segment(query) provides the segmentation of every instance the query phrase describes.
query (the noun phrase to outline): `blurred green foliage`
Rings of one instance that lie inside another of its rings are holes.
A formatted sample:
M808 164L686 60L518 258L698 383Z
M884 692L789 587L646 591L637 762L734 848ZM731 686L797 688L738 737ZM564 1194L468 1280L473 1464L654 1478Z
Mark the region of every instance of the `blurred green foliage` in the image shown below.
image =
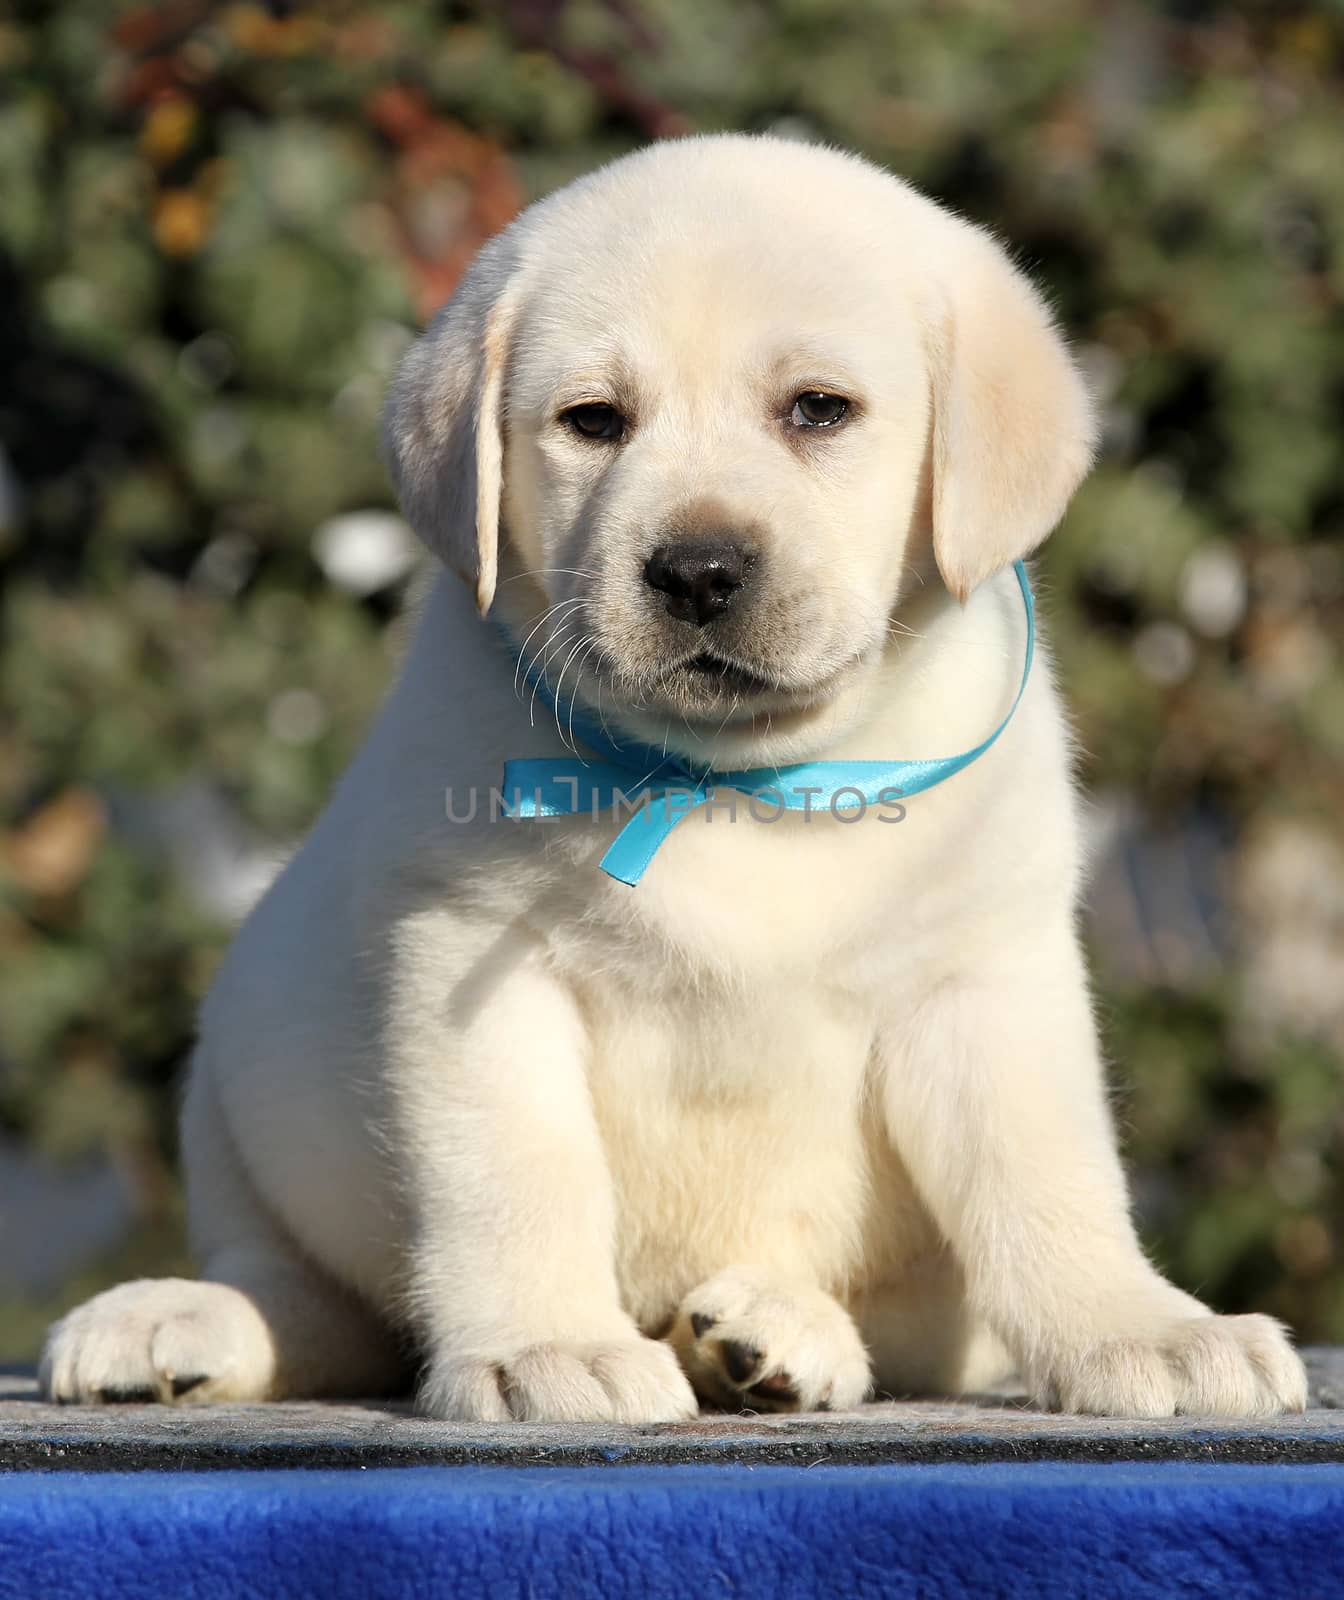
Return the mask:
M1101 1006L1146 1233L1167 1269L1224 1307L1277 1311L1307 1337L1344 1339L1344 672L1337 648L1344 611L1344 253L1344 22L1336 9L1268 5L848 0L503 0L495 5L65 4L11 10L0 32L0 1124L12 1146L68 1162L111 1156L144 1219L136 1267L164 1266L175 1253L171 1083L226 927L222 903L184 875L163 805L204 785L234 821L234 841L279 848L304 827L352 750L387 678L396 584L333 582L315 535L337 515L391 506L375 443L381 390L416 321L447 295L471 252L525 200L650 137L734 126L832 141L864 151L1000 233L1053 296L1105 408L1105 456L1042 560L1044 596L1100 818L1122 818L1103 845L1096 938ZM0 1312L0 1355L31 1350L40 1315L128 1263L121 1257L43 1301Z

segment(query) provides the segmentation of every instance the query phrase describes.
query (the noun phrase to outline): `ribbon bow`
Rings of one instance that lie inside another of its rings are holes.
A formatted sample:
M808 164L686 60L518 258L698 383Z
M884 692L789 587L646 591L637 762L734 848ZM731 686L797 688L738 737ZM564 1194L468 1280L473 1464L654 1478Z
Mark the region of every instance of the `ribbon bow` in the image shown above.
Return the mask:
M959 754L940 758L883 761L857 760L823 761L737 771L694 771L679 758L635 743L621 743L586 719L573 719L572 729L600 759L589 762L580 757L506 760L502 792L511 817L521 818L629 812L629 817L600 862L601 869L618 881L635 887L666 838L683 818L710 801L716 790L733 790L753 798L767 797L778 808L810 813L819 803L835 811L886 803L927 790L967 767L991 748L1011 721L1026 688L1034 656L1035 620L1033 592L1022 560L1013 567L1022 594L1027 624L1025 657L1017 694L1005 717L980 744ZM553 712L555 707L543 670L527 678Z

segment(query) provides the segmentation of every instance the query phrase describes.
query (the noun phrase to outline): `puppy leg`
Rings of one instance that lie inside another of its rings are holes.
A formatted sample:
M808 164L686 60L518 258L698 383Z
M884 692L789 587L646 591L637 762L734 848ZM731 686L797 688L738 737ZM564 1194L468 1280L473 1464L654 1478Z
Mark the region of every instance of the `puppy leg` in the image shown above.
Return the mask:
M759 1267L738 1266L723 1270L685 1296L668 1337L696 1391L709 1402L728 1408L769 1411L848 1410L860 1403L869 1387L869 1357L852 1319L836 1300L812 1284L782 1282Z
M400 1042L395 1045L392 1084L413 1218L412 1300L430 1362L419 1397L422 1411L440 1418L648 1422L678 1419L695 1413L695 1399L668 1346L642 1337L620 1302L614 1263L614 1209L611 1183L586 1081L587 1038L573 998L548 972L541 953L521 931L506 931L444 1004L431 953L458 930L439 934L423 927L403 942Z
M1260 1415L1303 1408L1306 1392L1304 1371L1277 1322L1262 1316L1220 1318L1164 1281L1144 1258L1134 1235L1103 1088L1082 967L1070 930L1023 940L994 967L948 984L929 997L913 1021L893 1030L884 1065L889 1129L907 1168L965 1271L970 1308L1004 1341L1036 1396L1063 1409L1129 1416L1188 1414Z
M306 1261L266 1210L243 1169L202 1071L195 1073L183 1113L194 1240L205 1263L203 1280L137 1280L104 1292L68 1314L48 1334L39 1372L43 1393L60 1402L140 1402L193 1403L390 1393L404 1380L402 1366L392 1334L371 1312Z

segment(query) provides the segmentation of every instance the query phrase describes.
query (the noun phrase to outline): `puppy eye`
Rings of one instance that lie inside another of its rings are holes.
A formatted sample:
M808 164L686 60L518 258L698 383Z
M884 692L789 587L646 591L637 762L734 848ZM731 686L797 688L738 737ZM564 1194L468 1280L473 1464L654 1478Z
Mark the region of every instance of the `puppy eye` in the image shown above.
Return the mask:
M832 427L843 420L848 410L849 402L840 396L820 391L807 391L798 395L795 399L790 418L793 425L801 427Z
M618 439L623 435L626 420L615 407L604 403L589 403L573 407L563 413L562 418L573 430L585 438L607 441Z

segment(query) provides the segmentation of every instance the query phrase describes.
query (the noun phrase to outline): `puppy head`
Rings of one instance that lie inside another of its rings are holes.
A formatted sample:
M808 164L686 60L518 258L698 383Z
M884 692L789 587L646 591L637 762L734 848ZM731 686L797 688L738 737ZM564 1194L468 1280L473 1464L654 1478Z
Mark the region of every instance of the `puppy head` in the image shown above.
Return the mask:
M483 250L455 296L404 360L386 409L386 451L409 521L473 590L483 613L497 594L509 628L535 628L526 655L556 685L640 737L727 765L799 755L813 727L831 731L861 715L864 686L887 644L894 609L927 555L960 601L984 578L1036 547L1058 519L1090 459L1094 426L1083 386L1039 297L990 238L866 163L831 151L762 139L721 137L656 145L539 203Z

